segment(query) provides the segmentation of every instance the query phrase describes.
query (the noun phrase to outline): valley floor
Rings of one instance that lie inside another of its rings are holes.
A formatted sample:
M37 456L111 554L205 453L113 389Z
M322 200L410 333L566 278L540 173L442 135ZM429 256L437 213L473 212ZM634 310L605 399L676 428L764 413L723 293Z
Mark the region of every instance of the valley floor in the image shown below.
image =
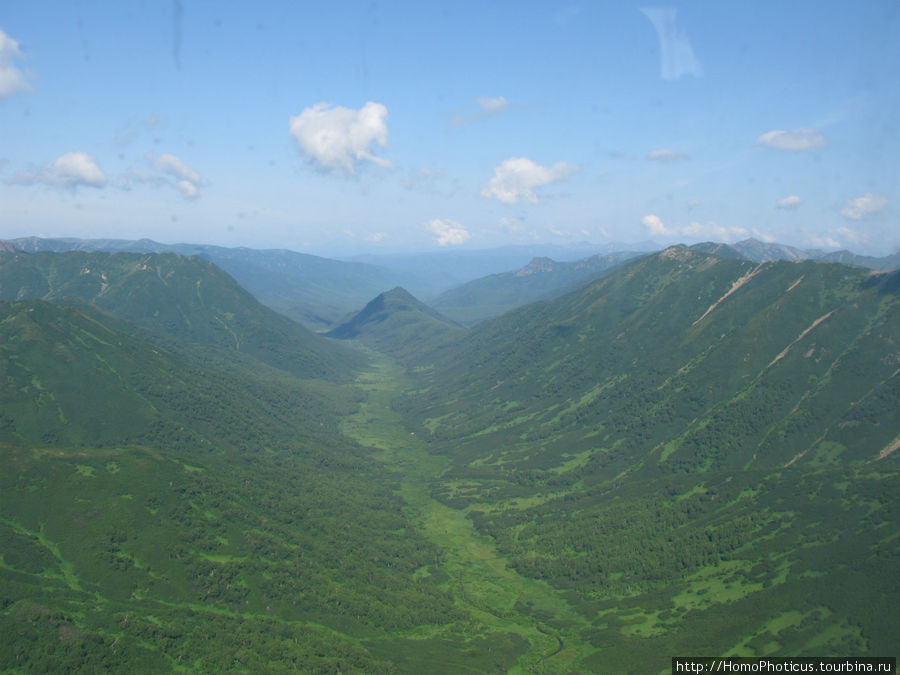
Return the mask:
M574 610L560 593L541 580L524 577L514 571L490 538L479 534L464 510L452 509L431 497L431 488L450 464L445 458L429 454L425 442L404 429L398 415L391 407L391 401L404 387L404 370L389 358L378 356L374 369L361 377L359 383L368 394L359 411L344 423L345 433L361 444L378 449L376 457L397 472L400 477L399 493L407 504L408 516L428 539L442 549L442 558L436 566L447 576L446 587L453 595L456 604L473 618L475 633L513 633L527 645L510 672L568 672L595 650L580 634L590 627L585 618ZM420 634L415 638L440 637L436 634ZM421 664L433 672L437 663ZM430 574L429 567L423 567L417 574Z

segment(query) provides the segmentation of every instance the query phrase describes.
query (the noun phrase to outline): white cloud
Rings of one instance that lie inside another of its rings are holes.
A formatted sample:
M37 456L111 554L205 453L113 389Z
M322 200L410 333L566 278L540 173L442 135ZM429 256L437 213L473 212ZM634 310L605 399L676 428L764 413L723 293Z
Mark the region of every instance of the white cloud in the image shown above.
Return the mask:
M198 197L198 188L196 184L186 180L179 180L175 186L185 198L192 199Z
M657 161L667 162L688 159L688 155L682 152L672 149L664 148L652 151L647 155L647 159Z
M802 198L796 195L790 195L790 196L777 200L777 208L785 210L793 210L798 208L803 202Z
M817 130L805 128L788 131L775 130L764 133L757 140L756 144L778 150L790 152L806 152L818 150L826 146L827 142L823 135Z
M0 28L0 101L20 91L28 91L32 88L23 72L15 65L16 61L23 58L18 42L13 39Z
M84 152L77 151L64 154L58 158L48 166L46 171L50 181L69 186L78 186L103 187L107 180L104 174L97 165L92 157Z
M682 236L694 239L708 239L716 241L730 242L750 236L750 231L745 228L722 226L712 222L702 223L695 221L683 226L666 226L659 217L653 214L642 217L642 223L647 229L651 236L677 237Z
M35 173L21 172L11 179L10 183L27 185L40 184L69 188L88 187L102 188L107 184L107 178L91 156L83 152L77 151L64 154Z
M175 178L192 183L196 185L202 182L200 176L180 159L172 154L163 154L155 159L154 166L159 170Z
M642 223L648 230L651 235L665 235L674 234L674 232L670 231L664 224L659 217L653 214L650 214L643 217L641 221Z
M689 210L692 210L699 207L702 203L698 200L693 199L688 201L686 205Z
M364 238L366 241L377 242L381 241L386 237L385 233L379 232L375 232L377 233L372 233L365 236Z
M676 80L686 75L697 77L702 77L702 66L693 51L690 41L686 32L676 27L675 22L677 12L676 8L655 7L641 8L641 12L651 21L657 34L659 41L661 60L661 77L666 80Z
M885 196L871 193L866 193L865 195L849 200L845 206L841 211L842 215L853 220L860 220L869 216L874 215L882 211L886 208L888 201Z
M471 238L471 234L460 224L451 220L433 219L426 224L426 228L437 236L436 241L441 246L462 244L466 241Z
M495 198L504 203L513 204L523 199L536 204L538 200L534 190L539 187L563 179L572 174L577 168L562 162L556 164L549 168L541 166L529 159L523 158L509 158L503 161L501 165L494 169L494 175L488 184L481 192L482 197Z
M356 110L339 106L331 107L326 103L319 103L305 109L297 116L290 116L289 131L304 154L322 170L355 173L358 162L369 161L385 167L390 166L390 162L374 155L372 146L385 147L387 142L387 108L380 103L368 102L360 109Z
M557 237L566 238L570 238L573 236L571 232L561 229L554 225L550 225L547 229L553 235Z

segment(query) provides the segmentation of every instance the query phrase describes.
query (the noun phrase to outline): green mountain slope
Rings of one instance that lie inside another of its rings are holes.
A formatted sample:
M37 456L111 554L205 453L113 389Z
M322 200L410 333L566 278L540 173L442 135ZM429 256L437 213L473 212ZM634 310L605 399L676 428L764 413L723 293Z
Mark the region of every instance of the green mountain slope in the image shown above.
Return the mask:
M541 427L543 434L576 427L595 437L595 422L614 427L601 435L602 440L634 445L637 431L645 444L669 443L659 460L660 469L696 470L716 466L775 465L791 460L797 443L842 436L837 420L863 418L862 410L873 406L881 415L885 392L894 388L892 363L897 311L894 276L823 263L764 263L728 260L678 247L633 263L613 275L551 303L540 303L479 327L433 358L438 383L433 394L417 394L419 414L427 415L435 434L447 433L464 440L467 429ZM852 450L859 457L892 440L892 425L867 428ZM727 429L740 426L739 449L726 453L703 444L717 428ZM682 436L670 432L679 419L687 425ZM443 391L453 392L458 401L443 399ZM474 400L476 412L459 403ZM740 420L753 418L752 428Z
M164 244L147 239L134 241L106 239L47 239L29 237L10 241L20 250L27 253L45 252L90 251L153 253L169 252L188 257L199 256L215 264L233 277L262 303L314 330L326 329L379 293L400 283L401 277L389 270L375 265L334 260L282 249L259 250L246 248L234 248L197 244Z
M412 359L422 352L438 347L464 332L462 328L415 298L404 289L397 287L376 297L355 315L328 333L329 337L340 339L355 339L379 351L404 360Z
M235 351L296 375L327 379L348 378L353 366L360 363L359 356L323 339L261 304L227 274L211 263L198 257L187 258L170 253L144 254L89 252L62 253L0 253L0 300L15 300L35 298L53 300L79 298L138 326L183 340Z
M573 262L557 262L545 257L535 258L526 266L516 271L492 275L474 280L446 291L434 300L433 306L453 319L467 325L500 315L512 309L540 300L553 298L601 276L619 264L640 254L632 252L622 252L594 256Z
M203 368L182 359L162 347L131 336L88 307L79 309L36 300L13 303L0 302L0 350L3 366L0 442L17 445L67 445L108 446L119 443L143 443L175 450L205 453L213 448L238 450L249 446L270 447L291 434L307 440L318 440L326 423L333 431L339 411L349 409L352 403L335 389L315 388L273 370L265 372L257 365L257 377L243 371L240 377Z
M888 488L898 477L900 437L900 302L900 277L835 264L743 261L675 247L627 264L609 276L554 301L532 305L480 325L430 357L431 368L417 371L418 386L395 405L416 435L429 440L432 451L452 458L453 466L431 485L432 495L467 515L521 574L548 582L572 600L591 627L584 633L598 650L581 667L606 672L657 672L667 668L670 654L876 654L893 650L894 638L887 625L896 622L900 565L898 502Z
M102 313L38 301L0 303L0 570L0 668L39 672L87 669L155 671L185 668L200 670L351 670L373 672L392 671L390 642L396 632L441 630L461 617L434 573L410 582L413 573L438 559L438 550L411 527L392 488L395 478L337 431L338 419L352 410L354 391L330 392L327 404L302 381L273 371L256 377L204 369L105 323Z

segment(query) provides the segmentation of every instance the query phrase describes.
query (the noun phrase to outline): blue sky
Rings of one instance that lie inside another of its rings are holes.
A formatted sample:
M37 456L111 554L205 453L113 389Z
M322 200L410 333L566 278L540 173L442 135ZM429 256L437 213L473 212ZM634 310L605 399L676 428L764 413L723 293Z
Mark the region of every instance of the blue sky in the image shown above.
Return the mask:
M803 247L840 248L881 255L900 249L900 128L900 8L894 0L858 2L685 2L666 5L619 2L550 3L544 2L257 2L53 2L6 0L0 13L0 239L29 235L133 238L268 247L330 254L548 243L739 241L749 236Z

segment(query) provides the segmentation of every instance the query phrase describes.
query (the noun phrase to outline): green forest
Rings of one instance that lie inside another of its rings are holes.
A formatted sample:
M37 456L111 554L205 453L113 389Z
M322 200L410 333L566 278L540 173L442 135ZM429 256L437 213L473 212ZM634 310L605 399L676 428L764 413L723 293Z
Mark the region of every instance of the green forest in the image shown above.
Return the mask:
M397 287L383 293L322 335L278 313L208 260L169 253L0 252L0 672L73 672L670 673L671 656L896 656L900 608L900 451L900 274L826 262L753 261L700 247L625 257L588 280L568 268L542 300L512 309L515 281L509 276L477 307L477 284L444 299L462 321L511 310L465 328Z

